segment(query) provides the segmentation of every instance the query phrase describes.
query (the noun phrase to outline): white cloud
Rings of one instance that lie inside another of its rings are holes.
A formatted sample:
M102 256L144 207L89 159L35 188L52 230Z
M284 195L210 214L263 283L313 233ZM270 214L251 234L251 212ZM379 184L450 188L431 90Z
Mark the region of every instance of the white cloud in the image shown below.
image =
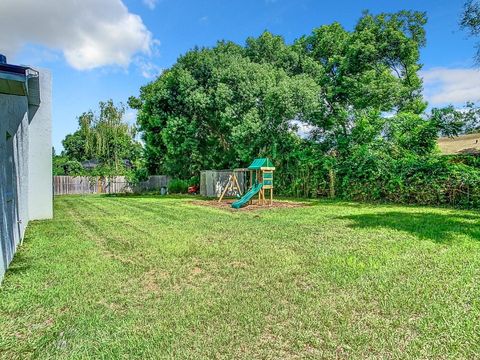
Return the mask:
M162 68L151 62L143 57L139 57L134 60L134 61L140 72L143 77L147 79L151 79L155 78L161 74L163 70Z
M143 0L144 5L148 7L150 10L154 10L158 2L158 0Z
M146 27L139 16L131 13L121 0L50 0L46 1L32 0L0 0L0 12L2 19L0 23L0 51L11 57L28 44L41 45L54 50L58 50L62 52L67 62L74 68L80 70L86 70L104 66L115 65L127 68L134 55L140 53L149 56L155 44L151 33Z
M132 109L129 108L126 112L123 117L123 120L129 124L130 125L135 125L136 122L137 112L136 110Z
M461 68L433 68L422 72L420 74L424 81L424 93L427 100L430 104L435 106L451 104L463 104L469 101L480 101L480 71L475 69Z

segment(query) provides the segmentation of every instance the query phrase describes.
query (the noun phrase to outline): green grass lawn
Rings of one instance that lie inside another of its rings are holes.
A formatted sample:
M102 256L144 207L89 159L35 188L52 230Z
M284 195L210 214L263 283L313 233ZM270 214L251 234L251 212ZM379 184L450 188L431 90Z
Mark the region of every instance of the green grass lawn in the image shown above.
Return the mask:
M191 204L189 198L123 197L64 197L55 199L55 220L30 223L25 240L6 275L0 293L0 356L7 359L40 358L246 358L478 358L480 354L480 216L477 212L429 208L318 202L299 208L283 208L250 212L234 212Z

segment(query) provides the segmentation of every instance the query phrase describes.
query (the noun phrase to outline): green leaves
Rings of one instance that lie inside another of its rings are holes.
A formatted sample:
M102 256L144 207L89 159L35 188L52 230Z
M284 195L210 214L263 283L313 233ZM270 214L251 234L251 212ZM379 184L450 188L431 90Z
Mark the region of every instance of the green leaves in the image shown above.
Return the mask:
M460 23L461 28L468 31L469 35L473 37L478 37L480 34L480 2L477 0L468 0L465 4ZM477 63L480 64L480 43L477 43L477 53L475 58Z
M84 172L80 163L87 160L96 160L100 163L95 169L96 174L101 176L110 175L119 175L125 173L125 161L127 160L135 165L139 160L142 154L141 146L135 139L136 129L124 121L125 107L121 104L115 105L111 99L107 101L99 103L99 110L97 114L92 111L85 112L78 118L79 128L75 133L66 136L62 143L64 147L63 155L57 159L61 164L57 172L62 172L66 175L77 175ZM141 101L132 98L128 101L136 106L141 106Z
M323 105L320 99L320 87L313 79L304 75L293 75L288 72L298 67L299 54L284 43L281 38L265 33L258 39L249 39L247 47L243 48L229 43L220 43L212 49L196 49L181 57L175 65L155 82L142 88L140 99L132 99L134 105L142 104L139 111L139 125L144 134L147 156L151 169L184 178L194 175L201 169L240 166L262 153L271 154L273 148L286 137L290 137L290 120L318 116ZM282 67L283 59L290 59L290 65Z

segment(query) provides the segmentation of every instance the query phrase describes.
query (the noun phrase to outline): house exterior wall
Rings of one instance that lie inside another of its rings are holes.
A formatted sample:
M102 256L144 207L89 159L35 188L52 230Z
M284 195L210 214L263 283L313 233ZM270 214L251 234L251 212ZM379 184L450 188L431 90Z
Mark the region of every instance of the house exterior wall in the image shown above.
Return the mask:
M30 118L29 131L31 135L29 138L29 157L28 166L29 170L28 199L28 207L30 220L48 219L53 217L52 155L51 124L51 104L52 100L51 95L51 74L43 69L40 73L40 93L41 105L36 109L30 108Z
M43 96L46 102L35 109L29 107L27 97L0 94L0 282L17 249L22 240L29 220L39 218L49 218L52 214L51 140L51 98L50 75L47 74L41 78ZM43 196L32 195L32 187ZM39 170L40 166L45 168Z
M2 213L0 228L1 234L0 278L2 278L23 236L25 227L28 222L28 194L26 190L28 175L28 102L26 97L7 95L0 95L0 201L0 209Z

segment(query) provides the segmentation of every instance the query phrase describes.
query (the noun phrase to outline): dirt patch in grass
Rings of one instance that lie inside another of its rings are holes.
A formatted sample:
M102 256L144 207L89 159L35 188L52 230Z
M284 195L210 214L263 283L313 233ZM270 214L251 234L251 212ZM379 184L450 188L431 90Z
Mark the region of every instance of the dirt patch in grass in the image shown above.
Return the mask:
M160 291L160 288L158 284L158 277L165 278L166 274L162 273L158 274L156 270L152 269L144 274L142 281L143 288L147 293L158 292Z
M235 209L231 207L231 204L237 200L232 199L228 199L221 202L219 202L216 200L197 200L191 201L192 204L201 206L205 206L223 209L231 211L253 211L270 209L275 208L295 208L307 206L307 204L302 202L280 201L273 201L272 205L260 205L254 204L245 206L239 209Z

